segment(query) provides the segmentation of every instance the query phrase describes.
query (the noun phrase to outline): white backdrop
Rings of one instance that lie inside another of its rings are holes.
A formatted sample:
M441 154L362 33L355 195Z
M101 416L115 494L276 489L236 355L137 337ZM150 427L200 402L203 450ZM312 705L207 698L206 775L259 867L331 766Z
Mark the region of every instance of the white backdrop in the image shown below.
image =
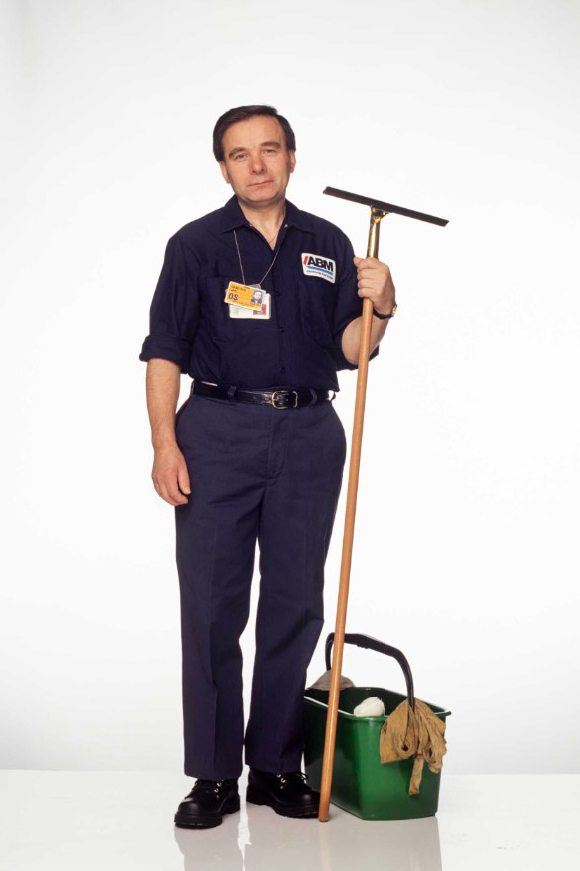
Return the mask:
M211 153L211 132L219 114L239 104L270 103L289 118L297 136L297 167L287 192L290 201L343 227L361 256L366 254L368 209L321 195L328 184L450 219L446 229L390 214L382 223L380 256L391 267L400 307L370 368L347 630L365 632L403 649L411 665L417 697L449 708L445 770L455 773L578 772L578 667L579 299L574 245L578 236L578 43L580 8L576 2L439 1L294 4L51 0L3 2L0 54L3 107L2 208L2 634L0 768L182 769L179 611L173 508L156 496L150 477L152 457L144 387L146 365L138 360L166 241L183 224L224 204L231 194ZM348 465L325 577L326 624L309 670L309 682L324 672L323 640L334 629ZM358 684L405 688L396 662L347 647L342 670ZM250 620L242 639L247 717L259 576L255 575ZM343 372L336 405L350 440L356 373ZM183 401L191 380L182 378Z

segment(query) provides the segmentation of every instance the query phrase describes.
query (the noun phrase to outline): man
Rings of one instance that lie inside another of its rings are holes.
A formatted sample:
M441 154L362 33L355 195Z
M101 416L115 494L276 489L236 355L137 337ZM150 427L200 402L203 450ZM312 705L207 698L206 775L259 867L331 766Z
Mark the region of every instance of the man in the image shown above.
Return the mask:
M241 774L243 745L249 770L247 801L272 807L278 813L290 817L317 816L319 794L309 787L301 770L305 674L322 629L324 568L341 486L347 445L344 429L332 403L338 389L337 370L358 368L363 297L372 298L374 309L370 359L375 358L393 308L395 291L388 266L377 259L355 258L350 240L335 224L298 209L284 195L296 163L294 134L287 120L271 106L247 106L229 110L217 120L213 136L214 156L234 194L224 206L184 226L170 238L150 311L150 330L139 357L147 362L146 390L154 451L153 482L158 495L175 508L177 569L180 582L185 773L197 781L174 815L178 827L205 827L221 824L223 814L239 810L238 778ZM256 623L256 647L248 725L244 733L240 636L248 620L256 541L260 551L260 592ZM190 396L175 415L182 372L193 378ZM264 290L261 310L252 309L252 287ZM229 299L230 281L243 286Z

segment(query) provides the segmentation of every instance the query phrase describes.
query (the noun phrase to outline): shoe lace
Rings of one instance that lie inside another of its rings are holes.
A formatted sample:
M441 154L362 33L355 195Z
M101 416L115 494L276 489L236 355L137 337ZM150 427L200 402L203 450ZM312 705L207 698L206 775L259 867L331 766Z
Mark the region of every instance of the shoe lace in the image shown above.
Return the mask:
M227 781L223 780L197 779L193 788L191 792L212 791L218 793L222 786Z
M276 774L276 777L279 781L282 787L282 788L289 782L290 778L295 777L293 778L299 777L304 783L309 777L304 773L300 771L293 772L282 774Z

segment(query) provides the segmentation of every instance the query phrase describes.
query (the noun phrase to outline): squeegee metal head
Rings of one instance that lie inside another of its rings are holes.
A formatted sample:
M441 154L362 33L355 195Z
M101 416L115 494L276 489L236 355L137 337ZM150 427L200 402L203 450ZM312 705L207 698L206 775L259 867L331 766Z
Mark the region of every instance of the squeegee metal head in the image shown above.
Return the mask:
M448 220L416 211L390 204L380 200L367 197L331 187L325 187L323 193L361 204L369 206L374 209L380 210L386 214L393 213L443 226L447 224Z

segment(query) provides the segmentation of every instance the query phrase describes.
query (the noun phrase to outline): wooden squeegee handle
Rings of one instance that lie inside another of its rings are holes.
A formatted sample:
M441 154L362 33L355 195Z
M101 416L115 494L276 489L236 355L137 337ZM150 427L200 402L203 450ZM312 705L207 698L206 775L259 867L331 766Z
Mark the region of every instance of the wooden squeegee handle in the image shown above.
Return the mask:
M362 443L373 310L373 304L370 298L364 296L362 317L361 336L351 448L344 532L334 643L324 749L318 820L324 822L329 820L329 808L335 747L340 685L353 544L360 463ZM367 257L378 257L380 221L388 213L372 206Z

